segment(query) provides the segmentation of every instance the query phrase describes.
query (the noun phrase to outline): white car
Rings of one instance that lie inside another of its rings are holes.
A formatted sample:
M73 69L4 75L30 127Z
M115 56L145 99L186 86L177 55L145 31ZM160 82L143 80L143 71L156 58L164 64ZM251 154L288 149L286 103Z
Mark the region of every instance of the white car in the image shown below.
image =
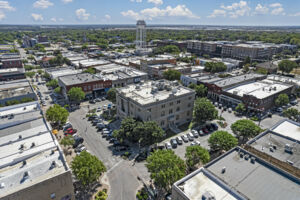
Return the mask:
M200 147L200 142L197 140L195 141L196 145L199 145Z
M166 142L165 145L166 149L172 149L172 147L170 143L171 142Z

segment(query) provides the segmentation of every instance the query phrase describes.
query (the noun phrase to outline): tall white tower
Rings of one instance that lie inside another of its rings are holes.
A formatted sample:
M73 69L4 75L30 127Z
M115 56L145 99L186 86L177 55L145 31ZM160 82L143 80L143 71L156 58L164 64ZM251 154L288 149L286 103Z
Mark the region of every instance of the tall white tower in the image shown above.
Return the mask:
M136 49L140 51L142 50L142 51L146 49L146 24L144 20L138 20L136 26Z

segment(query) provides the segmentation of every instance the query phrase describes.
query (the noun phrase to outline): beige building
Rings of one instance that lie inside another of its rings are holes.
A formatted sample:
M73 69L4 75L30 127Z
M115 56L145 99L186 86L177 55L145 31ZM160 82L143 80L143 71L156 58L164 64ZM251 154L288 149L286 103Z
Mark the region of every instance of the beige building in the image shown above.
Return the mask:
M154 81L143 82L137 85L129 85L123 88L117 89L117 113L120 118L131 117L140 119L143 121L155 121L164 129L169 129L188 122L192 120L193 108L195 96L195 92L188 88L182 86L177 82L171 82L164 80Z
M0 109L0 195L0 200L75 200L71 171L66 162L63 154L54 135L51 132L51 126L45 120L41 113L38 102L29 103L6 107Z

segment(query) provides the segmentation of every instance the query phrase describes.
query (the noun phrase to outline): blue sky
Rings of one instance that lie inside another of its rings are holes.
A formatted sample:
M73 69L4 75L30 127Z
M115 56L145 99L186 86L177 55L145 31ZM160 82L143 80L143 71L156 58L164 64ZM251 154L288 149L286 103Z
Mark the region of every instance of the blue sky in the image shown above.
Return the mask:
M300 25L300 0L254 0L250 1L228 0L0 0L0 24L134 24L137 19L145 19L148 24L182 24L215 25Z

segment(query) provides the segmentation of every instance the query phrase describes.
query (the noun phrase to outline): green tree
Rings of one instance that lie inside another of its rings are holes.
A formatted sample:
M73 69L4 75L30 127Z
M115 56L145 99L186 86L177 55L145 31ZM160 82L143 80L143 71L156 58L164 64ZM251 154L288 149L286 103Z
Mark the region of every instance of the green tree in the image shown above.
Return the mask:
M114 131L113 135L122 141L126 140L127 138L130 141L137 142L139 140L140 134L139 132L138 136L135 136L133 131L135 127L136 127L138 122L134 119L129 117L122 120L121 125L119 130Z
M27 77L33 78L35 76L36 72L26 72L25 75Z
M248 140L249 138L254 137L260 133L261 131L262 133L262 129L258 126L252 121L247 119L242 119L237 121L231 125L231 129L235 135L236 134L238 137L242 137L242 142L244 142Z
M61 92L61 87L56 87L54 90L55 93L60 94Z
M20 103L24 103L34 101L34 99L29 97L25 97L21 99L20 102Z
M294 108L290 108L286 110L283 112L284 117L286 117L290 119L298 119L300 114L298 110Z
M150 174L151 179L153 179L156 186L160 189L165 191L169 191L171 190L171 186L178 180L184 177L186 169L185 162L171 150L157 150L148 157L147 160L146 166Z
M188 87L195 90L197 98L198 97L206 97L207 95L207 86L206 88L203 84L197 85L193 83L188 86Z
M227 132L225 131L217 131L213 133L212 133L208 140L208 142L210 146L211 150L216 151L220 151L224 150L227 151L236 146L237 146L238 142L237 138L236 138Z
M107 93L107 99L110 101L114 103L116 102L116 89L114 88L110 88Z
M68 118L69 114L69 112L64 108L59 105L55 104L46 110L46 116L47 120L51 122L59 125L64 124L65 124Z
M216 119L218 114L218 111L216 110L214 106L208 99L204 98L199 98L195 100L194 111L193 115L194 119L193 120L198 123L205 123L206 121L210 121Z
M215 73L219 72L223 72L227 70L227 66L222 62L207 62L206 61L204 70L207 72Z
M72 137L74 136L69 135L67 136L65 136L60 142L60 144L64 146L64 147L68 146L72 146L75 142L74 138Z
M42 74L43 72L43 70L39 69L37 71L38 74Z
M77 180L78 179L82 184L82 185L87 187L91 184L97 181L100 176L106 171L106 167L104 165L96 156L92 155L86 151L84 151L75 157L71 164L71 168Z
M68 92L68 94L67 92L70 101L76 102L78 103L82 101L85 97L85 93L83 91L81 87L72 87Z
M278 66L279 70L281 70L283 72L290 73L293 69L298 67L297 63L293 61L287 60L283 60L279 62Z
M251 58L248 56L247 56L244 61L244 64L251 64Z
M169 70L163 72L163 77L168 80L172 81L176 80L180 80L181 74L182 73L176 70L169 69Z
M44 78L49 80L51 78L50 74L45 72L45 74L44 72L42 76L44 77Z
M278 106L283 106L289 103L289 98L287 94L281 94L276 98L275 103L275 105Z
M263 74L263 75L267 75L268 74L268 70L263 68L260 68L256 70L256 73Z
M96 200L106 200L108 196L106 190L102 190L104 191L100 191L96 194L95 199Z
M191 169L193 169L198 166L201 165L206 164L210 159L210 155L208 151L204 148L200 146L196 145L197 146L190 146L186 147L186 151L185 155L186 161L187 166Z
M138 138L140 143L142 146L146 146L151 145L155 143L160 142L163 137L164 133L164 131L158 126L156 122L152 121L149 121L145 122L136 124L138 125L134 128L133 132L134 136L139 136Z
M244 104L242 103L241 103L237 105L235 109L236 111L240 113L244 113L246 110L246 108Z
M58 83L59 82L55 79L53 79L46 83L46 86L49 87L55 88L59 86Z
M93 68L89 68L83 71L85 73L96 74L96 70Z
M250 66L252 66L248 63L249 64L245 64L243 67L243 71L245 72L248 72L250 70Z

